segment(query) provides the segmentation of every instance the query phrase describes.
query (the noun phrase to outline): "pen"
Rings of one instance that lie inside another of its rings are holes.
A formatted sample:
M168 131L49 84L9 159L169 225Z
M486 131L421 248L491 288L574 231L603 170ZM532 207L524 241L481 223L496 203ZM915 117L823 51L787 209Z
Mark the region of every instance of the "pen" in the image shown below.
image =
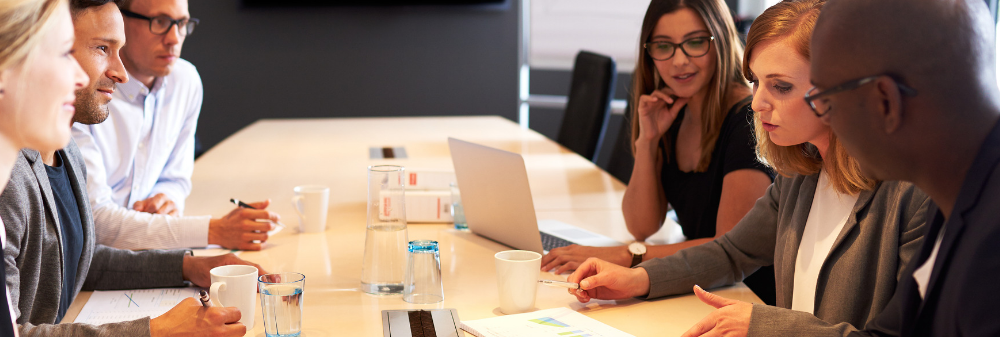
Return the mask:
M229 199L232 203L237 205L238 207L252 209L256 209L256 208L237 199L233 198ZM275 221L273 221L267 220L283 228L285 228L285 224L284 226L281 222Z
M204 308L205 307L211 307L210 297L208 292L204 290L200 290L200 300Z
M557 287L562 287L571 289L575 289L579 290L580 288L578 283L560 281L552 280L548 280L542 279L537 282L545 285Z

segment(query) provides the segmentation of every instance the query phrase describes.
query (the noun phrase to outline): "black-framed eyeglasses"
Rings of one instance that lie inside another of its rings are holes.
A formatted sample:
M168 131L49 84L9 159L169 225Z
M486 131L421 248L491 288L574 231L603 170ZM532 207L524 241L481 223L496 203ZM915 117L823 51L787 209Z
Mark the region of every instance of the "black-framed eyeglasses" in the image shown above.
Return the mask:
M149 29L153 34L162 35L167 33L173 25L177 25L179 35L183 36L191 35L200 21L195 18L188 18L175 20L166 15L162 15L154 17L149 17L123 9L121 11L124 16L127 17L146 20L150 22Z
M821 98L830 96L830 95L855 89L861 86L871 82L880 77L887 76L895 82L902 95L911 97L917 94L916 90L905 85L891 75L882 74L862 78L846 82L823 91L819 91L816 87L812 87L805 95L804 99L811 108L817 117L821 117L827 114L832 108L829 102Z
M643 47L651 58L658 61L663 61L668 60L673 57L679 48L687 57L698 57L706 55L710 49L711 45L714 40L714 36L708 36L706 37L697 37L685 40L678 44L665 41L657 41L644 43Z

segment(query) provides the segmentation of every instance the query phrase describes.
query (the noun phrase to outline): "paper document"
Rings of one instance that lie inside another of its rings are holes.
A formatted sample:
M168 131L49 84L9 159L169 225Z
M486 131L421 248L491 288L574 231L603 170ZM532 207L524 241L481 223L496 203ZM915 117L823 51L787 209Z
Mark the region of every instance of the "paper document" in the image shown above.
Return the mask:
M546 337L635 337L568 308L563 307L536 311L534 312L467 321L462 321L461 329L479 337L506 337L523 336Z
M188 297L198 297L200 288L189 287L185 288L174 288L104 291L95 291L84 306L74 323L84 323L96 325L133 320L148 316L154 318L168 311L181 301Z

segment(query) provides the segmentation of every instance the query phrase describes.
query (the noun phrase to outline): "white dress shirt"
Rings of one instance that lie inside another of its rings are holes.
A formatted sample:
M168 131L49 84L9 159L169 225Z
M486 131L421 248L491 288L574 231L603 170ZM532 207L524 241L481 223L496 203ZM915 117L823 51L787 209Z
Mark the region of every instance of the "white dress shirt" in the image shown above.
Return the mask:
M822 169L805 227L800 242L796 260L793 281L792 309L814 314L817 281L824 262L828 256L837 238L849 218L858 199L859 194L847 195L838 193L830 183L828 174Z
M944 234L943 226L937 235L935 240L935 244L927 260L912 273L915 281L918 285L918 291L921 299L925 298L927 288L934 265L936 260L936 256L939 252L940 247ZM929 237L931 233L928 233L925 238Z
M109 105L110 115L104 123L93 125L73 124L73 136L87 164L87 188L94 215L98 243L118 248L133 249L195 247L207 245L209 216L197 217L176 217L144 213L131 210L134 203L162 193L175 203L179 214L183 214L185 198L190 194L194 155L194 136L202 102L203 89L199 74L192 64L182 59L178 59L170 74L156 79L151 90L135 79L117 86Z

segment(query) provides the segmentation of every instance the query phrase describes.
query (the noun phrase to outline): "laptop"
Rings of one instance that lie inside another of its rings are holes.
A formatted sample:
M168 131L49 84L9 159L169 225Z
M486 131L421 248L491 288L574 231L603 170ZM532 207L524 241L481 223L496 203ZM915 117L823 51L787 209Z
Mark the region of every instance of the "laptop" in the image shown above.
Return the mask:
M591 246L616 246L624 244L615 240L572 225L553 220L537 221L524 162L521 155L448 137L448 141L457 180L462 196L462 202L468 226L472 232L516 249L534 251L543 254L554 248L575 244Z

